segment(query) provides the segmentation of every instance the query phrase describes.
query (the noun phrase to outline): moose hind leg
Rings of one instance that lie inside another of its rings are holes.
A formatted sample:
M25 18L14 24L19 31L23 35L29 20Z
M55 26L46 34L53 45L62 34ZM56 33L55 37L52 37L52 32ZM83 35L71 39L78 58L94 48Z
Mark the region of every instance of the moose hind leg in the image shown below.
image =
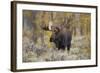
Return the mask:
M67 50L69 53L70 49L70 45L67 45Z

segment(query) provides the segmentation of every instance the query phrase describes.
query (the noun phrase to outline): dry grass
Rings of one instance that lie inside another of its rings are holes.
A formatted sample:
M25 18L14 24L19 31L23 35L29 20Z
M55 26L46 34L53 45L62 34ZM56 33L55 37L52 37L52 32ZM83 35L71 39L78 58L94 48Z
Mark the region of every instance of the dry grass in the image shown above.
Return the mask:
M57 47L55 50L52 46L52 48L48 48L46 45L45 47L41 45L36 44L32 41L26 37L24 37L23 40L23 62L33 62L48 61L56 61L71 60L84 60L92 58L91 57L91 50L89 45L90 43L89 44L90 41L86 39L84 38L86 37L81 37L80 39L78 38L73 38L72 42L72 46L69 53L67 50L67 48L65 51L61 50L57 50Z

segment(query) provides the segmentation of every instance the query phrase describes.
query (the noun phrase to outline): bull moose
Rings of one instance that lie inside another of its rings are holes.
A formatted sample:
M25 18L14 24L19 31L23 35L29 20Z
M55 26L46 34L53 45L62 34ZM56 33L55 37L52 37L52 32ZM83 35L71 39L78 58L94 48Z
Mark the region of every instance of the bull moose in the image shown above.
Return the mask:
M53 32L52 33L52 34L50 38L50 42L54 42L56 46L57 49L58 47L58 50L65 50L66 46L67 48L67 50L70 51L71 44L72 36L71 31L70 31L68 26L66 30L66 28L61 26L62 25L57 25L55 26L51 24L48 25L50 26L46 26L46 25L41 28L44 30Z

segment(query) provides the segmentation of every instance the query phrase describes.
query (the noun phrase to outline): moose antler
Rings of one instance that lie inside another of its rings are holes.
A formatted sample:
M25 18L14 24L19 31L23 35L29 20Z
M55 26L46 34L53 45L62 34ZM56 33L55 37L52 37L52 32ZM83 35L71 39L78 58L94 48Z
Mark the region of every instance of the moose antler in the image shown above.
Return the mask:
M44 30L50 31L51 30L52 30L53 23L50 21L48 25L44 24L40 27Z
M48 29L49 28L50 31L52 28L52 26L53 24L51 20L49 23Z

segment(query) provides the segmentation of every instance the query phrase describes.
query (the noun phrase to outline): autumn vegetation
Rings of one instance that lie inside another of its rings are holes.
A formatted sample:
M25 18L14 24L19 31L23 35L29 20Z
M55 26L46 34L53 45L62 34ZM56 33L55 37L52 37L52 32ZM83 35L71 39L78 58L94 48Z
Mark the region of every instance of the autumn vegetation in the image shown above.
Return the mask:
M32 62L49 61L54 61L71 60L86 60L91 58L91 14L89 13L82 13L68 12L64 12L42 11L37 11L27 10L23 10L23 33L22 38L23 38L22 42L23 50L22 48L23 58L23 62ZM72 34L71 49L69 53L68 53L66 49L65 51L59 50L56 49L55 44L50 42L50 37L52 33L53 32L48 31L44 31L42 28L42 26L47 25L49 25L50 22L52 22L52 24L57 26L62 25L64 25L65 28L70 27L70 32L71 30Z

